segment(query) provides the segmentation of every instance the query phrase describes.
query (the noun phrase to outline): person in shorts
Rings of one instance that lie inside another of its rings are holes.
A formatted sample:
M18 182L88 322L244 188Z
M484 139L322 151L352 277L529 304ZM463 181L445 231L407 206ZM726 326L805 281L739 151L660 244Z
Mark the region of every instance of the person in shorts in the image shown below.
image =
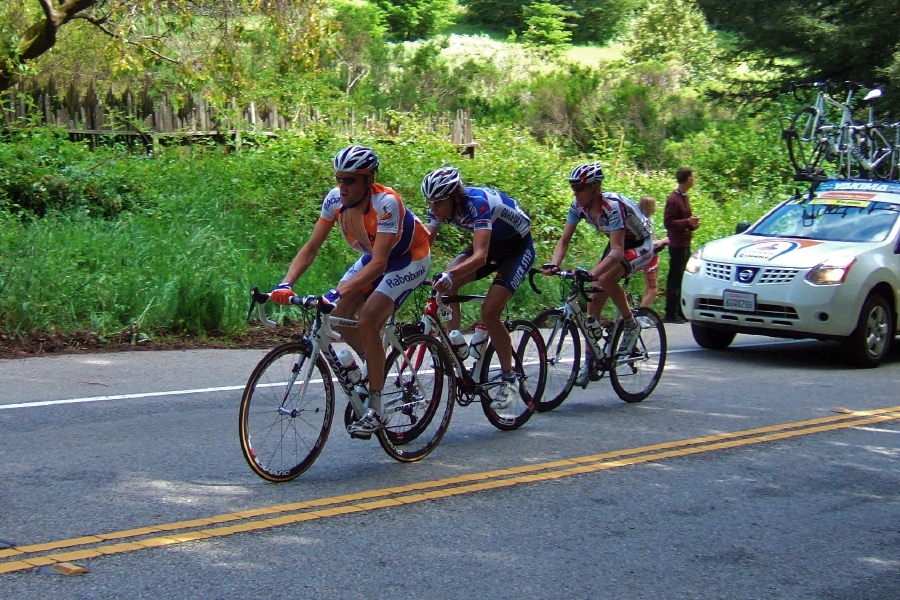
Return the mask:
M625 330L619 352L631 352L638 338L639 326L633 314L620 280L650 263L653 257L653 229L651 223L631 199L615 192L603 192L602 185L604 175L600 163L589 163L575 167L569 175L569 181L574 197L566 216L566 222L561 236L556 245L551 262L542 266L543 274L551 274L558 271L566 255L577 226L582 220L599 232L608 235L609 243L600 259L589 271L603 291L593 293L587 312L599 321L607 296L611 299L621 314ZM586 386L589 377L592 357L587 356L575 384Z
M668 244L668 237L653 241L654 256L648 265L642 268L645 285L644 291L640 307L649 307L656 298L658 294L658 269L659 259L658 252ZM652 217L655 213L657 204L656 199L651 196L646 195L641 197L638 203L639 211L652 222Z
M428 233L421 221L403 203L396 191L374 182L380 163L372 148L354 145L338 151L333 162L337 185L326 196L311 236L294 258L283 280L271 293L271 299L280 304L289 304L294 293L291 289L311 265L333 227L337 224L345 240L362 255L347 271L336 286L321 297L325 305L332 305L332 315L359 320L356 328L338 327L345 340L365 362L368 375L368 412L347 428L352 437L367 439L384 426L382 392L384 385L385 352L381 337L383 325L414 289L427 278L431 257Z
M489 334L501 364L503 385L491 405L495 409L501 410L509 407L519 394L514 368L512 344L509 333L500 318L510 298L523 281L535 259L530 219L514 199L501 192L488 187L464 187L458 168L447 166L428 173L421 184L422 193L429 205L426 218L430 239L433 243L442 224L446 223L472 234L472 243L458 254L441 274L435 278L434 287L442 292L456 294L463 285L495 274L481 308L481 319ZM460 320L459 305L453 305L453 317L449 324L450 329L458 329Z

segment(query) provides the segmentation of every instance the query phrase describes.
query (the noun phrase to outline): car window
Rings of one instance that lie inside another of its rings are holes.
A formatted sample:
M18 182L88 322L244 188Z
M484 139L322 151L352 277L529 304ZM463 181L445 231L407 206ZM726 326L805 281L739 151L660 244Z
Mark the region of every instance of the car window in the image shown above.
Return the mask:
M900 205L885 202L815 198L811 200L793 200L783 204L747 233L753 235L812 239L828 241L861 242L873 242L884 241L890 233L900 213Z

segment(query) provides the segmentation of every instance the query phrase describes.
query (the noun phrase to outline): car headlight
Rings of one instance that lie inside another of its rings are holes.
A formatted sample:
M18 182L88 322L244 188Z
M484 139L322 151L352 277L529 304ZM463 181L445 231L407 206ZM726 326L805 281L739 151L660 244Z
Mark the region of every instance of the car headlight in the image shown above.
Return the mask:
M703 247L700 247L699 249L693 252L687 262L685 267L685 271L691 274L695 274L701 270L702 264L702 255Z
M830 258L813 268L806 276L807 281L815 285L831 285L840 284L844 282L851 268L856 262L856 257L852 256L836 256Z

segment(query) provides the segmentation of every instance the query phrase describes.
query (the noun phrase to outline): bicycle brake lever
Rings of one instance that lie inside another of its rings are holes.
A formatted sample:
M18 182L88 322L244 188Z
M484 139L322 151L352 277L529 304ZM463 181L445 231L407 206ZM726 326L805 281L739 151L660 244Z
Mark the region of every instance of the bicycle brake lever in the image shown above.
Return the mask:
M531 287L536 294L541 295L542 291L538 289L534 281L534 275L541 272L538 269L532 268L529 271L529 283Z
M266 315L265 305L269 299L269 295L259 291L258 287L254 286L251 291L251 301L250 308L248 312L247 321L251 318L254 306L257 307L259 318L262 323L269 328L273 328L277 327L277 323L268 319Z

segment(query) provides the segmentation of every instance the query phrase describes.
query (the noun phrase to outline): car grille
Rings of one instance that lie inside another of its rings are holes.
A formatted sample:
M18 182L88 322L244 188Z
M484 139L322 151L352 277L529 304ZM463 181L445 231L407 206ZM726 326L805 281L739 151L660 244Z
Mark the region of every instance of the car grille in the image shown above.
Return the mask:
M783 268L773 268L769 267L761 270L753 283L758 285L773 284L785 284L791 282L799 272L799 269ZM704 262L706 276L715 279L725 281L732 281L734 276L734 265L723 263Z
M799 271L796 269L774 268L766 268L760 275L757 284L782 284L791 282Z
M732 280L733 266L729 264L706 262L705 267L706 276L715 279L730 281Z
M799 317L795 308L791 306L774 304L757 303L756 311L735 313L740 315L762 317L774 319L784 319L797 320ZM697 310L705 310L721 312L726 312L723 306L723 299L719 298L699 298L695 301Z

